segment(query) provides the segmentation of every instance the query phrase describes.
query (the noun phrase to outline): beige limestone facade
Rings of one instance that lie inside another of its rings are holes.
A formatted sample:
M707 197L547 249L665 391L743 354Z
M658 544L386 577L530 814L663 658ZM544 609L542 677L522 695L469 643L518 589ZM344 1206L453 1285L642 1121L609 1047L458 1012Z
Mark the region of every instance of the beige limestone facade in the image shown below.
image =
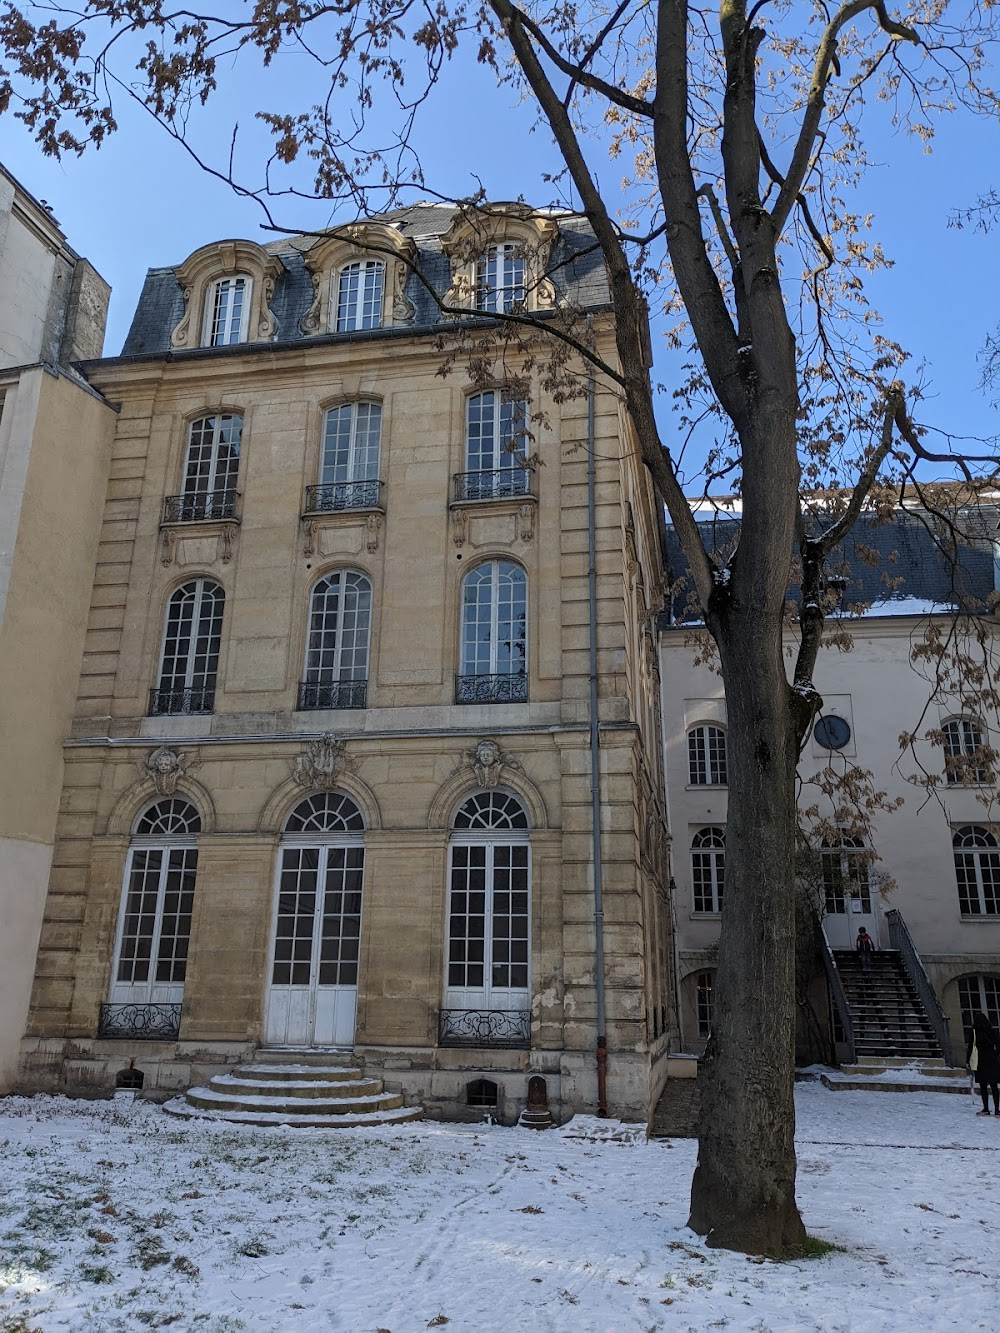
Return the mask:
M597 385L590 432L587 398L555 403L536 381L529 390L537 459L516 486L467 487L471 385L442 375L436 329L425 326L395 279L383 327L363 336L314 332L322 263L292 322L267 270L295 258L233 260L177 266L193 278L165 315L159 349L85 364L88 382L114 409L114 431L75 707L66 735L62 797L18 1086L100 1094L129 1063L145 1074L145 1093L163 1097L266 1046L346 1046L433 1115L482 1115L482 1081L494 1086L495 1114L510 1122L525 1105L529 1077L543 1076L554 1116L597 1108L594 852L591 760L588 457L594 457L599 784L609 1110L644 1119L665 1078L674 996L655 619L663 595L662 514L615 393ZM337 411L377 406L381 444L376 484L325 508L315 491ZM230 300L233 264L261 287L251 342L188 347L170 334L207 327L204 302ZM239 421L223 505L179 503L204 421ZM165 676L186 589L218 651L213 676ZM349 812L340 834L302 832L303 802ZM192 814L192 831L178 837L148 823L165 802ZM344 616L364 603L370 638L355 626L350 670ZM180 1026L162 1040L146 1022L161 1005ZM522 665L518 681L496 666L514 636ZM130 1032L112 1029L130 1005L143 1021ZM608 316L597 315L601 345L614 356ZM524 604L504 621L504 587ZM153 951L143 987L134 954ZM316 675L315 664L328 649L338 664ZM152 883L173 856L178 878ZM169 916L175 952L164 964Z
M74 254L49 211L0 167L0 738L0 1094L14 1087L49 876L63 773L62 744L72 725L106 487L114 419L113 410L68 366L71 358L101 353L109 290L91 266Z

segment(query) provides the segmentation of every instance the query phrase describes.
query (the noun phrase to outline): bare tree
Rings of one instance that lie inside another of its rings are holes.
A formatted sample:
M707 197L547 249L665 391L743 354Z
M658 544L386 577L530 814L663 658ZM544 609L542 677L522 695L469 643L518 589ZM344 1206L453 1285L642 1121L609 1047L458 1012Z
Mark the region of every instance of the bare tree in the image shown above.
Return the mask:
M115 97L135 96L194 153L196 113L238 58L270 62L286 46L315 59L315 106L262 111L275 142L257 187L236 179L235 158L213 169L270 208L299 194L327 199L355 218L432 192L419 164L419 125L446 60L474 56L483 72L527 98L556 148L551 200L585 215L607 268L618 356L601 360L574 311L539 321L516 307L505 318L529 340L543 333L555 349L554 376L579 357L621 395L685 553L703 618L717 648L729 712L728 859L713 1040L708 1058L690 1224L714 1245L779 1256L801 1251L806 1235L796 1206L793 1101L796 761L820 700L811 678L823 631L825 562L866 506L885 506L921 464L955 472L973 486L992 476L993 460L955 460L949 447L932 453L911 416L920 386L904 382L907 353L882 331L865 295L865 277L889 263L864 205L870 128L880 123L930 139L936 116L950 109L994 115L997 99L981 80L1000 22L998 8L908 0L894 16L883 0L724 1L718 12L676 0L530 1L261 0L245 18L170 8L161 0L87 0L26 11L5 0L0 25L7 72L0 71L0 107L22 118L50 154L78 151L115 129ZM724 558L704 544L687 497L696 485L737 491L743 511L738 540ZM678 442L660 436L649 360L648 309L666 322L661 355L676 354L671 376L678 408ZM789 680L781 645L792 565L801 582L800 641ZM609 154L624 164L622 193L601 191L599 173ZM399 111L393 135L383 125L388 104ZM462 204L469 216L486 205L479 196ZM688 462L701 441L703 464Z

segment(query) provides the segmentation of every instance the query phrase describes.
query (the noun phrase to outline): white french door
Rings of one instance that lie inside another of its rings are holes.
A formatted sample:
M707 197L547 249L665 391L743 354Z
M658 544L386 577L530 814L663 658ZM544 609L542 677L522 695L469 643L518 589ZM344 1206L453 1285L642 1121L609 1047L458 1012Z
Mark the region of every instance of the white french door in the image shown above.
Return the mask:
M530 1006L529 969L529 914L530 848L528 843L471 842L451 844L448 958L445 1003L448 1009L473 1010L527 1010Z
M364 860L364 843L356 842L283 845L279 863L271 964L265 1011L264 1042L269 1045L352 1047L355 1033Z
M198 852L194 846L134 846L130 849L120 915L110 1000L113 1004L179 1003L182 999L189 945Z

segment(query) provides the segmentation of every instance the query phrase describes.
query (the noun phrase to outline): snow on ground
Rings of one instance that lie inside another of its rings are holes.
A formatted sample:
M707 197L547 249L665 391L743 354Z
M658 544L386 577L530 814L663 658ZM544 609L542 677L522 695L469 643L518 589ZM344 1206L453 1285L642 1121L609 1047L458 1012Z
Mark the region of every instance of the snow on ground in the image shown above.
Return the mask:
M568 1333L645 1330L924 1330L997 1328L1000 1296L1000 1119L975 1118L972 1098L916 1093L831 1092L814 1082L797 1085L800 1202L810 1234L844 1247L821 1258L778 1264L708 1249L684 1225L696 1144L688 1141L589 1140L560 1132L434 1124L338 1131L259 1128L173 1120L151 1104L89 1103L46 1097L0 1100L0 1333L95 1333L163 1327L212 1333L410 1330L549 1330Z

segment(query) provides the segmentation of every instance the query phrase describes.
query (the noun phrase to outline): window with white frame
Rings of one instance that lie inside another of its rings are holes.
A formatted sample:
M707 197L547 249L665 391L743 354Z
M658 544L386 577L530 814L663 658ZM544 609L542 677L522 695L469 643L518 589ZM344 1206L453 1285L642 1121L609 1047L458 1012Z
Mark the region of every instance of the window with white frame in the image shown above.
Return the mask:
M723 728L709 723L702 723L691 728L688 733L689 784L694 785L726 786L727 782L726 734Z
M172 797L157 801L137 818L126 863L110 993L112 1004L178 1003L182 997L188 957L198 856L196 838L202 827L196 808L184 798Z
M691 854L693 909L695 913L717 913L721 911L724 888L725 860L725 835L723 827L707 826L696 831L692 837Z
M713 1020L714 984L715 974L713 970L706 970L696 974L695 983L695 998L698 1035L700 1039L707 1040L711 1035Z
M197 419L189 425L182 493L166 511L166 518L176 521L228 518L235 514L243 421L241 415L225 414Z
M984 783L989 781L988 767L984 760L984 746L982 730L978 721L969 717L949 719L943 725L946 782L950 784L971 783Z
M337 570L319 579L313 587L310 599L309 624L304 679L300 688L299 709L322 708L365 707L366 700L372 597L370 580L363 574L353 570Z
M370 259L351 262L342 268L336 278L337 286L336 317L335 328L337 332L349 332L381 328L383 320L385 268L384 262Z
M460 807L454 819L449 861L449 907L445 1004L456 1010L499 1010L528 1011L530 1003L529 976L530 942L530 869L529 824L525 808L513 794L497 789L472 794Z
M491 313L509 313L515 305L523 304L526 298L524 247L507 242L491 246L477 259L475 277L475 310Z
M527 698L527 578L522 568L510 561L497 560L484 563L469 571L462 582L462 630L460 655L459 702L519 701Z
M251 304L252 278L244 273L217 280L210 284L206 293L203 345L214 347L241 343L247 340Z
M510 397L501 390L489 390L467 398L466 417L466 469L458 499L491 499L525 494L529 491L530 472L526 465L528 402Z
M974 1016L978 1013L984 1013L995 1028L1000 1028L1000 976L984 974L966 976L958 979L958 989L963 1030L966 1041L972 1029Z
M223 588L212 580L198 579L186 583L175 589L168 600L158 687L151 692L150 714L210 713L213 709L218 668L225 597Z
M960 909L962 916L1000 915L1000 847L995 836L989 829L980 826L970 825L957 828L952 836Z
M836 842L824 840L820 852L826 914L846 914L852 911L852 901L857 900L860 904L860 912L867 914L872 913L869 870L869 856L865 850L863 842L845 834Z
M330 408L325 414L323 441L319 473L322 507L354 507L359 504L378 502L382 409L378 403L363 401Z

